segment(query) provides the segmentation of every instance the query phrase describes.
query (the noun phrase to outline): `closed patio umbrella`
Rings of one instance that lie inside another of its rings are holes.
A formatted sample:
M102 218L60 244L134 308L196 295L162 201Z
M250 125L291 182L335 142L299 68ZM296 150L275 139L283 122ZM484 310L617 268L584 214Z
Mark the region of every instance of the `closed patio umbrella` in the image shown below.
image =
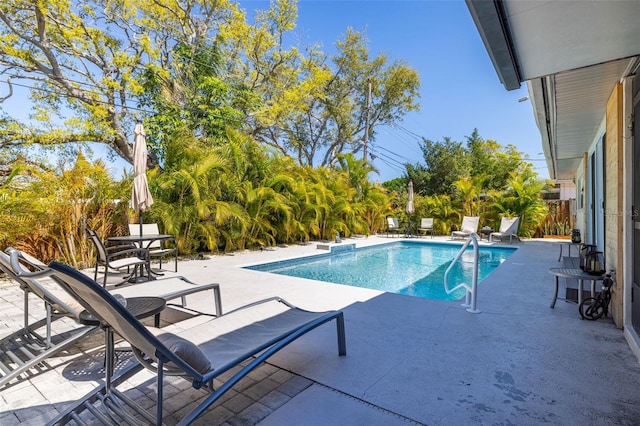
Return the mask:
M413 185L412 181L409 181L408 188L408 199L406 208L406 212L410 215L414 212L414 194Z
M414 211L414 194L413 185L412 181L409 181L408 188L408 199L406 209L408 215L408 219L407 228L405 234L407 236L411 236L412 232L413 223L411 219L411 215Z
M153 200L148 185L146 174L147 154L146 135L142 123L138 123L135 127L134 132L134 177L132 189L131 206L139 215L140 229L140 235L142 235L142 226L143 222L142 213L150 208L153 203Z

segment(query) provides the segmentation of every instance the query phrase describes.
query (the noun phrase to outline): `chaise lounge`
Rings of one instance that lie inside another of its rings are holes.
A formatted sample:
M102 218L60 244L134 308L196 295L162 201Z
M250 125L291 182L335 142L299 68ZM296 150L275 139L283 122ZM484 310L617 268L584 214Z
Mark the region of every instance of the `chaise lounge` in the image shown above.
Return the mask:
M335 320L337 328L338 352L340 356L346 355L346 345L343 313L339 311L312 312L296 308L280 298L271 298L247 305L205 322L192 325L180 323L160 329L145 326L139 321L121 304L96 282L85 275L66 265L53 261L50 265L52 276L90 312L131 344L135 355L141 364L157 374L157 401L155 423L162 424L163 410L163 378L165 374L184 376L195 389L204 388L212 393L181 419L180 424L190 424L241 379L274 354L298 338L325 323ZM114 406L120 406L128 399L114 388L107 391L107 398L115 398ZM246 362L235 374L228 377L224 373ZM213 382L216 378L224 381L217 389L213 389Z
M67 316L80 324L80 315L85 308L54 282L44 282L51 273L46 264L29 255L11 247L6 249L6 253L0 251L0 269L19 284L24 293L24 325L21 329L0 340L0 388L30 369L69 347L97 329L96 325L87 325L70 330L64 338L52 334L52 323ZM217 316L222 315L221 298L219 284L195 284L183 277L172 277L124 287L113 290L110 294L118 294L125 298L145 296L159 297L168 301L180 298L180 307L188 309L186 296L208 290L213 290L213 306ZM43 300L46 312L44 318L34 323L29 323L29 305L28 300L30 293ZM44 337L40 330L44 327Z
M502 241L502 239L509 237L509 242L511 243L513 237L518 238L517 234L519 222L519 217L512 218L510 219L503 216L501 219L501 225L500 223L499 231L490 233L489 236L489 240L490 242L497 238Z
M460 229L460 230L452 232L451 237L452 239L457 238L468 238L471 234L476 233L479 225L479 217L464 216Z

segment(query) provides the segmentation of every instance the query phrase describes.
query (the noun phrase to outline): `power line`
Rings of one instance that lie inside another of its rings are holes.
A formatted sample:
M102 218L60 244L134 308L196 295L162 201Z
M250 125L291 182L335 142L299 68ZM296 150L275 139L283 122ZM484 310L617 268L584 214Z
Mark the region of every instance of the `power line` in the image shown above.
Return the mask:
M398 171L405 171L406 169L405 165L392 158L387 155L372 148L371 150L373 155L382 162L388 166Z
M411 136L412 136L418 140L418 141L422 141L423 139L423 137L416 133L399 124L395 123L394 126L400 129Z
M390 163L386 160L385 159L380 157L372 151L371 155L372 161L378 161L378 160L390 168L398 172L403 172L406 170Z
M398 141L417 155L422 155L422 152L416 144L416 140L415 134L405 132L401 131L402 132L397 132L394 136L388 135ZM391 130L401 130L394 124L387 126ZM420 142L422 139L420 137Z
M406 162L402 162L392 157L388 154L382 152L377 149L381 148L386 151L388 151L381 147L377 147L377 146L373 148L377 153L378 155L383 156L387 158L397 164L403 167L404 167L405 163Z
M396 157L407 162L411 162L411 160L403 156L402 156L396 152L390 150L382 146L377 146L377 148L383 150Z

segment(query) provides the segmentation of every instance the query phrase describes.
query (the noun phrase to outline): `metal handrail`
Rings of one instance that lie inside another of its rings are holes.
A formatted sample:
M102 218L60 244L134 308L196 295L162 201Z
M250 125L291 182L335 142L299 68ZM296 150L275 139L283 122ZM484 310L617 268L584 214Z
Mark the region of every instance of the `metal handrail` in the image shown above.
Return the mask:
M461 305L467 308L466 310L471 313L481 313L477 308L477 294L478 272L478 265L479 251L477 235L472 233L452 261L446 271L444 277L444 284L446 293L449 294L461 288L466 288L465 302ZM474 255L473 260L473 269L472 282L471 286L465 283L461 283L450 289L448 282L448 276L450 271L466 250L470 244L473 244Z

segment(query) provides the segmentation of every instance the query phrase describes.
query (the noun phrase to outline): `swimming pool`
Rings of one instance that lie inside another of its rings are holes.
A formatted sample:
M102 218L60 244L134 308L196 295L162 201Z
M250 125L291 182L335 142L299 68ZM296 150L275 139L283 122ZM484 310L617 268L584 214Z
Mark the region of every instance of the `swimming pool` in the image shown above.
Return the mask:
M245 268L259 271L372 289L438 300L457 300L464 297L464 288L448 295L444 289L444 274L450 263L460 249L462 245L425 242L402 241L334 253L250 266ZM511 255L517 248L495 247L479 247L479 283ZM450 274L450 288L461 282L471 283L473 254L470 247L453 268Z

